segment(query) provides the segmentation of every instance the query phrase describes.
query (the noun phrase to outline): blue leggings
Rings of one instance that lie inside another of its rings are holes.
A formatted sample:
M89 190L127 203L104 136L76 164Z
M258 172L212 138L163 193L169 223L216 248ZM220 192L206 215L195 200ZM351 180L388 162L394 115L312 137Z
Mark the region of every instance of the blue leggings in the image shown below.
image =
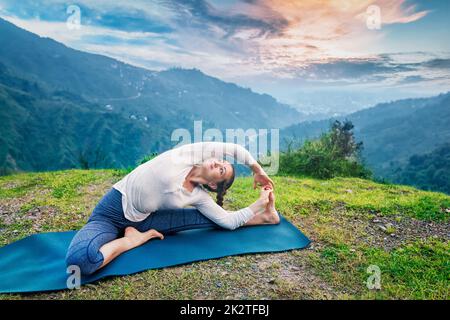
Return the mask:
M123 212L122 205L122 194L113 187L103 197L94 209L86 225L80 230L76 234L72 240L66 255L66 264L79 266L81 274L86 275L94 273L102 264L104 259L103 255L99 250L103 245L118 238L123 237L125 228L131 226L142 232L152 229L155 229L165 235L185 230L204 228L222 228L216 224L202 214L196 209L188 208L161 210L151 213L149 217L140 222L133 222L126 219Z

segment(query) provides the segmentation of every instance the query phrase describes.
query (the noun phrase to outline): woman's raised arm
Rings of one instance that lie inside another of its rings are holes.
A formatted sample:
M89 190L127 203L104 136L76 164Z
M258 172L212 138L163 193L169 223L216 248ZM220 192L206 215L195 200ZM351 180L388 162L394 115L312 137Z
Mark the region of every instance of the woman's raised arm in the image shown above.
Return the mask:
M239 144L213 141L208 141L206 142L199 142L182 146L180 150L183 154L187 153L193 162L192 164L201 162L212 157L223 158L227 155L234 158L238 162L247 165L252 170L254 177L254 189L259 185L261 186L270 185L274 189L274 184L257 161L251 154L251 153Z

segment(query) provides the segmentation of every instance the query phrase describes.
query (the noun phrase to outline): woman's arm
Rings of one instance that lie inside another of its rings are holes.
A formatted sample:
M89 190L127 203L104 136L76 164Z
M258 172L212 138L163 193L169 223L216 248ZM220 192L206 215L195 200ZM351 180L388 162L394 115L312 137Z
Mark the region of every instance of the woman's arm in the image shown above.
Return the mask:
M261 166L252 156L245 148L238 144L228 143L212 142L216 144L215 147L222 147L227 155L234 157L236 160L245 164L252 170L254 177L254 189L258 186L264 186L269 185L274 189L274 184L272 180L268 176Z
M263 213L269 200L268 195L270 191L262 191L260 197L253 203L249 206L240 210L234 211L228 211L219 206L206 192L202 196L194 205L200 212L215 223L224 228L231 230L233 230L245 224L258 214Z
M257 165L257 162L251 154L245 148L238 144L221 142L213 141L208 141L204 142L200 142L184 145L178 148L182 155L186 157L195 163L201 162L207 159L212 157L219 158L223 158L227 155L232 157L238 162L246 165L250 167Z
M233 230L243 225L248 221L253 218L254 214L252 210L248 207L237 211L227 211L221 207L207 194L201 200L194 204L195 208L201 212L205 216L211 220L218 225L226 229Z
M254 177L254 189L259 185L261 186L270 185L274 189L274 184L250 152L240 145L239 144L210 141L208 142L199 142L182 146L182 152L195 162L201 162L212 157L223 158L227 155L232 157L239 162L248 166L252 170Z

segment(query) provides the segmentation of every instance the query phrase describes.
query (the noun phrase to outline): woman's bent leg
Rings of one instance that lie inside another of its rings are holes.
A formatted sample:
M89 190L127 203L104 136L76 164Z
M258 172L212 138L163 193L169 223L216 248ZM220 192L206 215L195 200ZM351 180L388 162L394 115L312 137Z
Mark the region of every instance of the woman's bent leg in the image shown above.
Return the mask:
M104 257L100 249L104 245L118 238L120 234L120 230L112 224L106 221L90 221L80 230L79 230L72 240L66 255L66 265L77 265L80 269L81 274L86 275L92 274L102 266L104 261Z
M126 227L124 237L114 240L103 245L100 250L104 258L103 262L100 268L104 266L110 262L118 256L124 252L130 250L143 244L149 240L153 238L157 238L164 239L163 235L157 231L153 229L151 229L145 232L140 232L133 227Z
M209 219L196 209L192 208L182 208L180 209L175 209L159 210L151 213L149 217L137 225L137 229L142 232L152 229L156 229L163 234L168 234L186 230L206 228L221 228L221 227Z

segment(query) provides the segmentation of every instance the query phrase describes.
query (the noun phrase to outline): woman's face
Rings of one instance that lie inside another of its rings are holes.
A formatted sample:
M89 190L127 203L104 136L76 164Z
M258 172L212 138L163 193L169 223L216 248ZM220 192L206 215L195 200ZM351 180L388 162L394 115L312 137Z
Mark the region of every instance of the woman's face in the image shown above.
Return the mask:
M215 183L219 183L223 181L231 178L233 173L233 168L229 162L225 160L220 160L215 158L211 158L204 161L202 165L204 178L209 181Z

